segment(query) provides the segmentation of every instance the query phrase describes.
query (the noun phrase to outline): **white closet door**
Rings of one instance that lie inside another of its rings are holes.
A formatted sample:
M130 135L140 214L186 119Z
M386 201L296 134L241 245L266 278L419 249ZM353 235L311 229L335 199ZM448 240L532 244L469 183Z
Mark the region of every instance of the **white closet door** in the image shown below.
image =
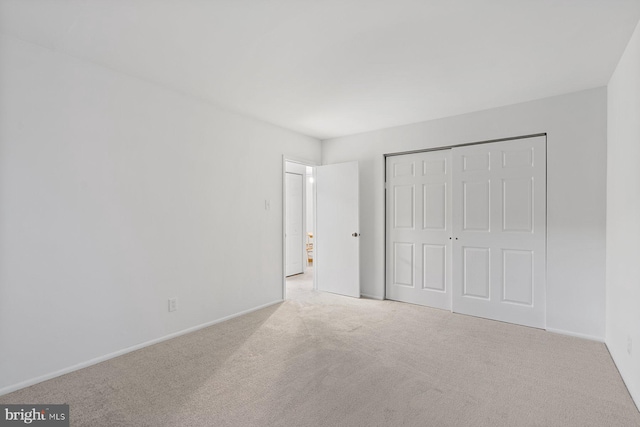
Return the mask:
M546 137L535 137L509 141L460 147L452 149L453 173L453 311L476 316L540 328L545 328L546 224Z
M304 251L303 240L303 175L287 172L286 175L286 264L286 276L303 273L303 268Z
M386 194L387 241L386 266L386 298L395 300L445 309L451 309L451 199L450 195L451 181L451 149L387 157L386 174L387 189Z

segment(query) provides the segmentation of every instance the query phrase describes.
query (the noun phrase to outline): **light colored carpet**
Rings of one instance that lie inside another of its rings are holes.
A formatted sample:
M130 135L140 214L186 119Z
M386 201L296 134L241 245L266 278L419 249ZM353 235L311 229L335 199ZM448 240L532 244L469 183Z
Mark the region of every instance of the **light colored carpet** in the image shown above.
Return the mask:
M0 403L70 403L72 426L577 426L640 426L640 416L603 344L512 325L401 303L348 298L312 291L309 276L296 276L289 281L288 301L1 397Z

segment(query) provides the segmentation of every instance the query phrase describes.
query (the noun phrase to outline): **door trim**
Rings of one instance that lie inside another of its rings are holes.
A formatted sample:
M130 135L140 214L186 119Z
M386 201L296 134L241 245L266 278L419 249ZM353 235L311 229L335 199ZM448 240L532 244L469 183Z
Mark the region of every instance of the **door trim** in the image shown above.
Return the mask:
M547 145L547 131L542 133L530 134L519 136L502 138L450 145L399 152L387 153L383 154L383 188L384 194L383 201L383 231L384 235L383 278L383 300L387 300L387 233L387 217L386 213L387 199L387 161L387 157L426 152L444 150L467 146L524 139L545 136L545 145ZM544 168L547 175L545 182L545 197L546 201L545 218L545 223L547 223L548 215L548 168ZM545 266L547 265L548 257L548 227L545 228ZM548 166L548 148L545 152L545 162ZM547 281L547 270L545 267L545 288Z

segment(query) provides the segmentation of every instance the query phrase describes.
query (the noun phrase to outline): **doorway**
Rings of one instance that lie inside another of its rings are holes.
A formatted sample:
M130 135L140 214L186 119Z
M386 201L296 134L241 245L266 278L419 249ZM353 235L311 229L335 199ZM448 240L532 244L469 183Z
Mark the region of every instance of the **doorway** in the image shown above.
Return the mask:
M315 289L315 276L314 271L315 249L314 241L315 225L315 166L306 162L284 159L284 179L283 192L284 268L283 300L293 292L307 292Z
M359 169L357 161L346 162L319 166L305 162L292 160L283 156L283 234L283 299L286 299L287 285L286 275L287 243L286 231L287 195L286 184L288 172L302 171L301 167L305 167L306 185L310 185L309 198L304 185L304 205L313 203L311 208L304 207L303 219L307 216L307 210L313 213L309 230L305 234L306 239L305 248L308 257L302 270L307 274L313 274L313 290L360 298L359 263L360 232L359 227ZM308 227L305 220L304 230Z

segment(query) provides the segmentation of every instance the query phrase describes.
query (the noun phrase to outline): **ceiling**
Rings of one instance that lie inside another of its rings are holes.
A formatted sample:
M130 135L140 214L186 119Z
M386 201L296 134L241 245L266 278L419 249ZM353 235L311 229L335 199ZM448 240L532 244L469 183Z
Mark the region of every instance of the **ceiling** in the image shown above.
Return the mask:
M99 64L124 73L203 99L220 107L322 139L422 121L531 100L606 85L640 17L640 0L208 0L0 0L0 33Z

